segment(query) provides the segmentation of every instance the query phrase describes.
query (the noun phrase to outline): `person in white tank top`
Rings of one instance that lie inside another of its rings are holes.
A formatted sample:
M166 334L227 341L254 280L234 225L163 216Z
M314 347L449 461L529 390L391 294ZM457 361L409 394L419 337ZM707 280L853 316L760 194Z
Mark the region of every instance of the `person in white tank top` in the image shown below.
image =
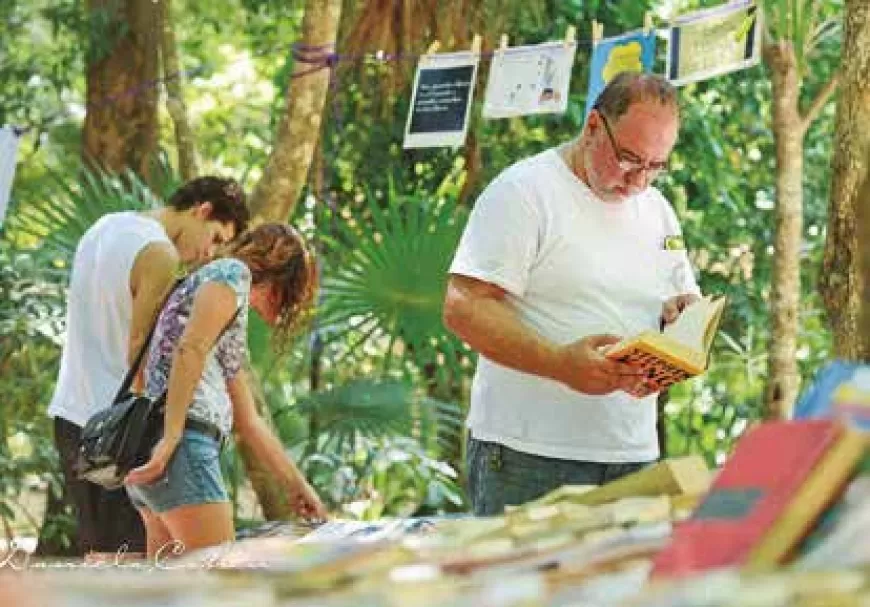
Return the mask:
M123 490L106 491L97 485L76 479L74 469L82 427L93 414L110 405L131 361L140 348L181 265L209 259L218 245L228 241L245 228L249 217L242 188L234 180L203 176L184 185L171 197L166 207L148 212L123 212L106 215L89 228L79 243L73 260L67 307L67 330L57 384L47 413L55 419L55 437L64 475L66 496L72 502L77 515L79 552L115 552L122 546L133 552L145 551L145 534L139 517Z
M640 370L605 358L598 349L644 329L675 320L683 308L700 296L686 251L665 250L664 243L682 234L673 209L650 181L663 170L677 138L679 121L676 91L664 78L649 74L622 73L607 84L578 139L512 165L489 184L476 203L451 266L444 308L445 325L480 354L471 392L468 450L469 493L476 515L500 514L506 505L524 503L565 484L603 484L645 466L659 457L656 427L656 394L636 399L625 392L638 385Z

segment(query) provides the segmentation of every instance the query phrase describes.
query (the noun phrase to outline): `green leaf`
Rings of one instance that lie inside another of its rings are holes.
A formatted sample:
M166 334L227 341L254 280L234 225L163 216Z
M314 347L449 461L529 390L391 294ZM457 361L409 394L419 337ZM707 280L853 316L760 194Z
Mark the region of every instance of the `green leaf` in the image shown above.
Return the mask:
M383 208L375 195L368 193L365 205L348 218L332 217L332 238L324 240L326 248L323 288L323 303L318 312L318 321L327 343L350 339L349 356L372 340L385 337L388 344L383 370L385 374L404 361L393 356L395 348L401 347L419 368L429 366L438 373L461 374L460 361L468 353L464 345L443 327L442 310L449 265L464 227L466 214L453 197L435 201L425 196L399 193L391 183L386 204Z
M406 382L391 380L358 379L321 392L310 393L301 398L295 408L302 416L316 416L319 435L317 439L337 449L356 449L361 439L373 440L393 436L418 437L423 443L444 436L455 441L462 433L462 411L457 405L422 396Z

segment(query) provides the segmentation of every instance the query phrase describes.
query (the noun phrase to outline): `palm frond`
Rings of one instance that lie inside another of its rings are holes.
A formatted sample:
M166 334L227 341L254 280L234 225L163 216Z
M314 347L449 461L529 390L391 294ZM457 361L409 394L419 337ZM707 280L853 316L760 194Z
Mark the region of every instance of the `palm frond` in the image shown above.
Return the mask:
M466 218L464 210L451 197L433 202L421 196L401 194L391 187L384 207L372 195L368 196L366 205L349 218L334 218L332 236L323 242L327 246L323 286L323 301L318 316L318 324L327 343L342 339L351 341L348 353L378 338L388 343L383 370L388 372L396 362L396 350L406 353L420 369L430 364L443 376L446 371L458 371L462 360L468 354L463 344L443 328L442 307L449 265L459 240Z
M351 381L328 390L306 394L293 408L302 417L317 416L318 439L328 451L353 450L362 439L375 440L386 437L401 436L413 437L423 445L435 445L442 442L447 444L461 434L463 419L462 411L458 405L423 396L406 382L391 380L360 379Z
M76 180L58 172L50 172L45 197L19 205L10 220L13 230L31 237L60 261L70 261L78 242L86 230L103 215L118 211L151 209L159 206L160 201L143 181L131 171L116 175L100 170L83 169Z

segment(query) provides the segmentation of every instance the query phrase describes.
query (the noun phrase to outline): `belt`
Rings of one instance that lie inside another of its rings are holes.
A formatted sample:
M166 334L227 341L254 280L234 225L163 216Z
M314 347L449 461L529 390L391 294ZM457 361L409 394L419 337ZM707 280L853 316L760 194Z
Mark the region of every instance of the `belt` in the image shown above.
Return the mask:
M211 423L191 418L187 418L185 422L185 429L199 432L216 441L222 446L224 445L224 436L220 429L215 425Z

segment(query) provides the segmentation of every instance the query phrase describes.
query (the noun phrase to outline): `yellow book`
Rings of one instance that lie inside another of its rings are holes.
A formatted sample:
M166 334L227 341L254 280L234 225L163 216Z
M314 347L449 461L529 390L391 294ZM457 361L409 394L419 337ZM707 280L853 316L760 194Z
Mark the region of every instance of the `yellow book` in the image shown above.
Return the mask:
M607 358L640 366L646 371L646 376L633 394L640 396L657 391L706 371L710 350L719 326L726 301L725 297L715 298L708 296L685 308L676 321L665 327L661 332L645 331L612 346L606 352Z
M813 469L806 481L800 488L783 513L767 531L747 559L745 567L751 570L764 570L773 568L784 562L826 509L838 496L859 464L868 445L867 434L846 426L841 436Z
M659 461L653 465L603 485L595 487L565 485L519 508L528 508L566 502L579 505L594 506L630 497L647 497L689 495L700 495L707 491L711 482L711 475L703 458L697 454Z

